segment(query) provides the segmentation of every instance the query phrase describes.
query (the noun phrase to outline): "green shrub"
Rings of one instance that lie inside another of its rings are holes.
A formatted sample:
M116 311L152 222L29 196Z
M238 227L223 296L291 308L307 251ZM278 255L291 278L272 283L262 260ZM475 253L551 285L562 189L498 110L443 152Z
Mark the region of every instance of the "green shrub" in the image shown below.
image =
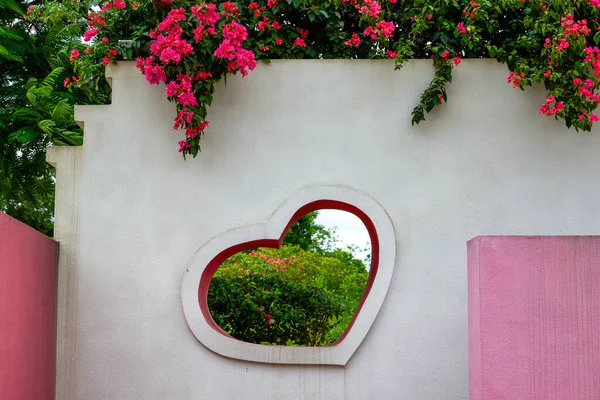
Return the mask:
M309 346L325 346L334 342L347 327L358 305L368 278L368 273L363 263L353 258L350 253L338 250L323 254L303 251L299 246L282 245L281 249L260 249L239 253L225 261L215 274L209 288L208 303L214 320L233 337L247 342Z

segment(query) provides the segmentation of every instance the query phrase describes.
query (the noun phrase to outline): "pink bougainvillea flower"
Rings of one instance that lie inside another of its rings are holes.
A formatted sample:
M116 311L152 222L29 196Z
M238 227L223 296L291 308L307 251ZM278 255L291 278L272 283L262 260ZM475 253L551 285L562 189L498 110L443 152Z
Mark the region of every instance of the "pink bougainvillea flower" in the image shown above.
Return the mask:
M244 41L245 41L248 35L245 27L235 21L230 22L232 23L224 24L222 30L223 37L228 40L235 44L239 44Z
M525 74L523 73L519 73L512 71L511 71L507 77L507 82L509 83L513 83L513 87L515 88L519 86L521 82L521 80L525 78Z
M194 78L194 80L206 80L211 77L212 77L212 73L210 72L206 72L201 70L199 71L198 71Z
M84 32L84 41L87 42L97 35L99 29L93 28L90 29Z
M464 22L460 22L457 26L457 30L462 34L464 34L468 33L467 28L466 30Z
M216 10L216 4L212 3L207 4L198 4L192 7L191 10L192 14L199 20L201 24L209 25L213 26L220 18L220 14Z
M394 31L396 27L395 27L394 23L390 22L387 22L382 20L382 21L377 22L376 27L382 35L388 37L392 37Z
M186 150L191 148L191 146L187 141L183 140L182 140L178 142L179 146L179 152L182 152Z
M232 13L236 13L238 11L238 7L231 2L229 1L223 3L224 12L225 11Z
M78 49L73 49L70 54L70 59L71 63L73 61L80 56L80 53Z
M294 42L294 45L298 47L306 47L306 45L305 41L301 37L297 37Z
M364 30L363 34L368 37L369 37L373 40L376 40L378 32L377 29L371 26L369 26Z
M346 46L355 47L359 47L361 43L361 41L359 35L356 33L352 33L351 38L344 42L344 43Z
M356 7L361 14L367 14L372 18L376 18L378 17L380 12L381 12L381 6L379 2L375 0L363 0L363 5L361 6L357 4Z
M136 67L146 76L147 81L151 84L158 84L161 82L167 82L167 75L163 67L159 65L155 65L155 60L153 56L145 58L141 57L138 57Z

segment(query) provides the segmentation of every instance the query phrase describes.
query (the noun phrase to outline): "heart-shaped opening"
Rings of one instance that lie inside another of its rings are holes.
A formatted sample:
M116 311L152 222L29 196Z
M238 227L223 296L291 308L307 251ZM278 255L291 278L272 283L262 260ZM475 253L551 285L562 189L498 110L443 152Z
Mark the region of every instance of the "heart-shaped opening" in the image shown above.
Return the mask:
M350 204L335 200L318 200L305 205L296 211L283 231L279 238L255 240L237 244L226 249L217 254L208 264L201 275L198 294L200 309L209 326L216 331L226 336L231 337L214 319L209 306L209 293L213 276L224 263L232 267L232 261L226 261L240 252L247 252L239 256L247 261L251 257L261 257L266 260L265 255L268 251L255 250L251 253L249 250L260 248L280 249L286 235L298 220L304 216L318 210L339 210L352 214L362 221L370 239L371 250L370 257L370 265L368 269L368 275L362 294L350 321L343 322L346 327L333 343L325 338L321 341L316 340L299 344L306 346L334 346L342 342L352 327L370 291L377 273L379 261L379 242L375 226L369 217L362 210ZM260 329L266 329L270 332L270 325L278 322L269 314L269 310L259 310ZM280 336L274 340L266 340L261 342L284 345L289 344L299 345L293 341L281 341ZM306 293L294 286L290 289L290 297L296 295L301 299ZM244 273L250 274L249 278L255 279L257 277L249 270L241 270L239 276L246 284L249 279L244 279ZM227 294L227 285L223 286L223 281L219 276L218 285L221 292ZM269 259L274 269L279 268L284 261ZM308 295L314 295L316 289L308 288ZM301 277L305 271L298 269L297 279ZM340 323L328 335L340 330ZM239 293L230 295L235 298L246 295ZM332 308L323 307L319 309L333 311ZM246 336L261 337L259 333L255 335L243 335ZM232 272L226 272L230 277L236 274ZM284 267L290 267L290 263L286 261ZM273 328L280 328L276 331L281 333L281 328L274 325ZM247 326L249 330L256 330L251 326ZM328 316L325 310L321 315ZM236 290L240 290L240 286L235 286ZM295 270L290 274L295 276ZM274 284L270 280L267 284ZM251 343L256 343L256 341L247 341ZM256 320L256 317L248 320ZM285 274L289 275L286 269ZM303 326L308 326L306 322ZM265 281L261 280L259 284Z

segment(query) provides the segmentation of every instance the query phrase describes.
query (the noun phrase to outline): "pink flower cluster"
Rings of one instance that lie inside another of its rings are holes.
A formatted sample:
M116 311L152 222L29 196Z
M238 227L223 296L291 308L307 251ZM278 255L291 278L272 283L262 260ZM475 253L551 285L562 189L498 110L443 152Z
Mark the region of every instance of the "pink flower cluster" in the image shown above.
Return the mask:
M229 13L236 14L238 11L238 7L231 2L230 1L226 1L228 2L223 3L224 11Z
M587 20L583 20L577 21L574 20L573 14L569 13L566 16L561 18L561 25L565 31L565 36L576 35L586 35L590 33L591 29L587 25Z
M205 81L212 77L212 73L211 72L207 72L200 70L200 72L199 70L194 78L194 80L203 80Z
M581 78L576 78L572 80L574 85L578 89L579 95L585 98L598 104L600 104L600 95L594 94L594 87L595 85L592 79L587 79L583 82Z
M92 28L84 32L84 41L87 42L97 35L98 31L98 29L96 28Z
M382 21L377 22L376 27L382 35L388 37L388 38L393 36L393 33L396 27L395 27L394 23L390 22L387 22L382 20Z
M548 116L556 115L565 108L564 101L557 101L553 95L549 95L546 99L545 103L541 105L539 112Z
M294 42L294 45L298 47L306 47L306 45L305 41L301 37L297 37Z
M373 40L377 40L377 38L378 30L375 28L371 26L369 26L364 30L363 34L368 37L369 37Z
M247 32L246 28L237 22L233 20L231 23L223 25L222 30L223 37L227 40L232 41L230 42L240 43L244 42L247 38Z
M165 93L167 97L176 97L180 105L185 106L191 106L193 107L198 105L197 99L195 97L193 89L192 79L190 76L183 74L178 74L176 80L168 82L165 89Z
M181 39L183 30L177 22L186 20L185 12L184 8L172 9L165 19L159 23L157 30L150 32L149 37L156 39L156 41L150 45L150 51L166 64L173 62L178 65L183 58L193 53L193 47L185 39Z
M209 25L214 28L215 23L220 19L220 14L216 10L216 6L213 2L209 4L197 4L191 8L192 15L197 18L200 23L204 25Z
M180 140L178 143L180 147L179 148L179 152L182 152L186 150L191 148L191 144L184 140Z
M564 50L568 48L570 44L567 39L563 38L558 38L558 42L554 42L549 39L551 38L547 38L545 39L544 48L546 48L552 46L557 50L560 51Z
M71 76L73 77L68 77L64 79L63 86L66 88L71 82L75 84L76 84L80 82L82 78L77 77L75 76Z
M78 49L73 49L71 53L70 54L70 59L71 63L73 61L80 56L80 53Z
M460 22L457 26L457 30L462 34L464 34L468 33L467 28L466 30L464 22Z
M285 271L288 266L291 266L298 257L299 256L293 256L289 258L278 259L274 259L270 257L266 254L258 252L254 250L248 255L253 256L260 258L265 262L274 265L274 271Z
M87 23L89 27L94 27L99 28L106 25L106 23L104 20L103 14L99 11L94 12L96 13L88 13L88 21Z
M347 46L354 47L359 47L361 43L361 41L359 35L356 33L352 33L352 37L343 43Z
M186 108L187 109L180 110L174 121L173 129L176 130L180 128L185 120L185 123L189 124L191 123L193 118L194 112Z
M193 138L197 136L205 130L209 125L209 121L204 120L206 121L202 121L199 125L194 126L190 126L188 125L185 129L185 134L187 138Z
M518 87L520 85L521 81L521 80L525 78L525 74L523 73L519 73L512 71L511 71L507 77L507 81L508 83L512 83L514 88Z
M373 40L377 40L379 34L389 38L393 36L393 33L396 27L394 24L395 23L384 21L383 20L376 23L375 27L369 26L363 31L363 35L367 36Z
M358 4L355 6L358 10L359 13L363 14L367 14L372 18L377 18L379 14L381 11L381 6L379 2L375 0L363 0L363 2L362 6Z
M106 66L107 65L116 57L118 53L116 49L110 49L105 57L103 58L102 65Z
M590 0L590 4L595 7L600 8L600 0Z
M600 76L600 49L596 46L594 47L588 47L584 49L584 53L586 56L583 61L590 64L594 71L595 76Z
M167 75L163 67L155 64L155 58L152 56L146 57L148 58L139 57L136 64L137 68L144 74L147 80L151 84L158 84L161 82L167 82Z
M244 49L242 46L247 37L247 31L245 27L234 21L223 25L222 30L224 39L217 48L214 53L215 57L230 60L226 68L230 71L234 71L239 70L244 77L248 74L247 69L253 70L256 66L255 54L250 50Z
M125 1L119 0L115 0L117 1L109 2L104 4L101 9L104 11L108 10L114 7L118 9L122 9L126 8L126 4Z

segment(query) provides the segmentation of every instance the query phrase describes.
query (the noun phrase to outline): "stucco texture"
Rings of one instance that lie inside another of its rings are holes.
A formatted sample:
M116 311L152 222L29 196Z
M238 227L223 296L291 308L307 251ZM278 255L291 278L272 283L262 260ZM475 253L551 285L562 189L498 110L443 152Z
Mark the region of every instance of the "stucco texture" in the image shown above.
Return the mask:
M55 381L55 356L58 243L8 215L0 212L0 400L53 400Z
M521 92L506 84L507 67L488 60L467 60L457 67L449 91L449 103L437 108L421 126L410 126L410 112L431 79L431 61L415 61L394 72L393 61L279 61L260 65L247 77L233 76L218 85L200 155L185 162L176 150L182 134L171 130L176 108L164 98L164 86L150 86L130 61L112 67L113 105L77 108L76 117L86 125L84 147L52 149L48 159L57 165L56 238L61 241L59 299L57 399L187 399L454 400L468 399L467 280L466 241L481 234L573 235L598 233L600 135L568 131L564 124L537 114L545 93L538 89ZM190 331L184 317L180 293L183 276L196 251L209 240L229 229L266 221L287 197L308 185L341 185L363 192L377 201L390 216L396 235L396 262L389 292L371 329L346 366L279 366L227 359L206 349Z

